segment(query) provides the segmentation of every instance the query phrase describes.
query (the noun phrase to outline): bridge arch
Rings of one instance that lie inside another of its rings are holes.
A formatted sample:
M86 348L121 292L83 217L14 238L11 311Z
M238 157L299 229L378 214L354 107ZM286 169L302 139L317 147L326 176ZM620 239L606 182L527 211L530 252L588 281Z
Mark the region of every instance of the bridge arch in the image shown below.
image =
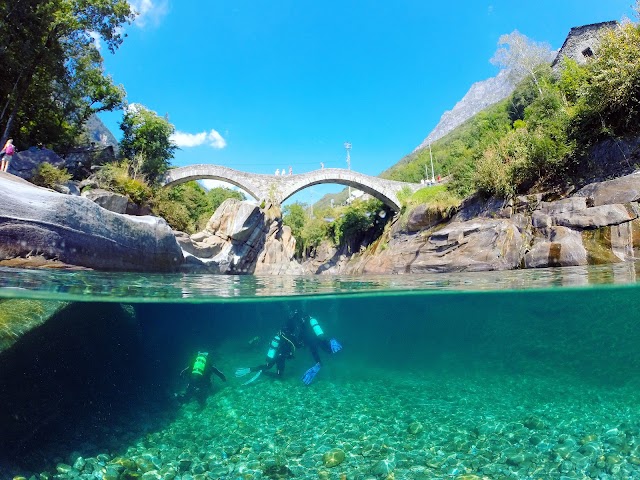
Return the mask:
M301 174L280 176L248 173L217 165L200 164L177 168L169 170L162 181L163 185L169 186L200 179L214 179L230 183L242 189L258 201L267 200L277 204L281 204L296 193L314 185L331 183L349 186L367 193L380 200L395 211L400 211L401 205L397 195L402 189L407 188L412 192L424 187L423 185L382 179L350 170L333 168L313 171Z

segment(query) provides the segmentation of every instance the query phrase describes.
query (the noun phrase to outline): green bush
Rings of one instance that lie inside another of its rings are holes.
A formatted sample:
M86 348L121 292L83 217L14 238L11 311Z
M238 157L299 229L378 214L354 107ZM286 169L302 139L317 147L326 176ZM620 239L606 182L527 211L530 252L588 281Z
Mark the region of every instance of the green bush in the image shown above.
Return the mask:
M189 211L186 206L177 202L169 200L165 198L154 198L152 205L152 213L165 219L172 229L193 234L195 230L195 225Z
M447 215L457 208L461 202L461 198L454 193L448 190L445 184L440 184L429 186L416 191L409 197L405 201L407 207L414 207L418 205L427 205L429 209L441 215Z
M71 174L65 169L56 167L46 162L39 165L33 172L32 182L37 185L49 188L52 188L58 185L64 184L71 179Z
M127 196L133 202L140 205L145 203L151 199L153 193L151 188L143 180L132 178L129 174L129 166L126 161L104 164L94 177L95 180L99 187L111 191Z

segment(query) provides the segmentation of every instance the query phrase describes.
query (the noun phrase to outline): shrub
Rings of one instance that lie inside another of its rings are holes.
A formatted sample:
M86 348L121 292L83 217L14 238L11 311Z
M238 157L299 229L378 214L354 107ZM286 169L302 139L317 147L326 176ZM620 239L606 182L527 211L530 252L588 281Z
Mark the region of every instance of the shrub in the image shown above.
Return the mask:
M65 169L56 167L46 162L42 162L34 171L32 179L32 182L37 185L49 188L52 188L58 185L64 184L71 179L71 174Z
M424 204L428 206L428 209L441 215L448 215L459 206L461 202L461 198L454 193L448 190L444 184L440 184L423 188L413 193L410 197L406 199L406 203L407 207L413 207Z
M99 187L111 191L127 196L133 203L142 204L148 201L152 196L152 190L143 180L132 178L129 174L129 167L127 163L123 161L116 163L110 163L103 166L96 174L94 178Z

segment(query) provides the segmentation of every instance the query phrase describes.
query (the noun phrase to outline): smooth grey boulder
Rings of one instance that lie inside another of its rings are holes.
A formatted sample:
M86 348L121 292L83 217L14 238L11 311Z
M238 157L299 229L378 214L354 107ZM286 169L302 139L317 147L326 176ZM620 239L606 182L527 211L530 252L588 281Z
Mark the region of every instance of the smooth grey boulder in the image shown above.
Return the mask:
M557 226L550 229L548 233L548 237L540 237L535 239L532 248L524 255L524 264L525 268L535 268L555 266L567 266L588 265L588 260L587 251L583 244L581 235L579 232L563 226Z
M117 213L127 213L127 207L129 203L128 197L124 195L100 189L90 189L81 193L83 197L87 198L100 206L110 211Z
M14 156L9 167L8 172L25 179L30 179L33 175L34 171L43 163L48 163L58 168L67 168L65 160L53 151L45 148L41 149L35 148L31 148L26 150L17 152Z
M433 212L428 206L423 204L424 205L419 205L410 212L407 220L406 229L409 232L416 232L428 228L430 228L445 220L445 216Z
M585 197L592 206L597 206L611 204L623 204L631 202L636 202L640 200L640 172L634 172L632 174L605 181L587 185L574 194L574 196L581 197Z
M35 186L10 175L2 174L0 178L0 260L8 260L20 257L41 257L66 264L102 270L123 271L176 271L183 262L182 252L170 228L163 219L151 216L133 217L108 211L86 198L62 194Z

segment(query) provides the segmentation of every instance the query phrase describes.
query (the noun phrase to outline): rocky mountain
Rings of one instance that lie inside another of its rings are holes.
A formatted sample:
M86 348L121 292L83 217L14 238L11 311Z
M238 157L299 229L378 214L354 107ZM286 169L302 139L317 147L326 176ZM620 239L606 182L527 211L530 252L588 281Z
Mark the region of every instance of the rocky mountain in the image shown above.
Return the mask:
M426 147L431 143L441 138L481 111L494 104L508 97L513 91L518 80L506 70L502 70L496 77L474 83L462 99L450 110L445 112L436 126L423 141L414 151L418 151Z
M85 125L85 130L89 141L101 146L118 146L118 141L112 133L104 124L97 115L92 115L87 121Z

